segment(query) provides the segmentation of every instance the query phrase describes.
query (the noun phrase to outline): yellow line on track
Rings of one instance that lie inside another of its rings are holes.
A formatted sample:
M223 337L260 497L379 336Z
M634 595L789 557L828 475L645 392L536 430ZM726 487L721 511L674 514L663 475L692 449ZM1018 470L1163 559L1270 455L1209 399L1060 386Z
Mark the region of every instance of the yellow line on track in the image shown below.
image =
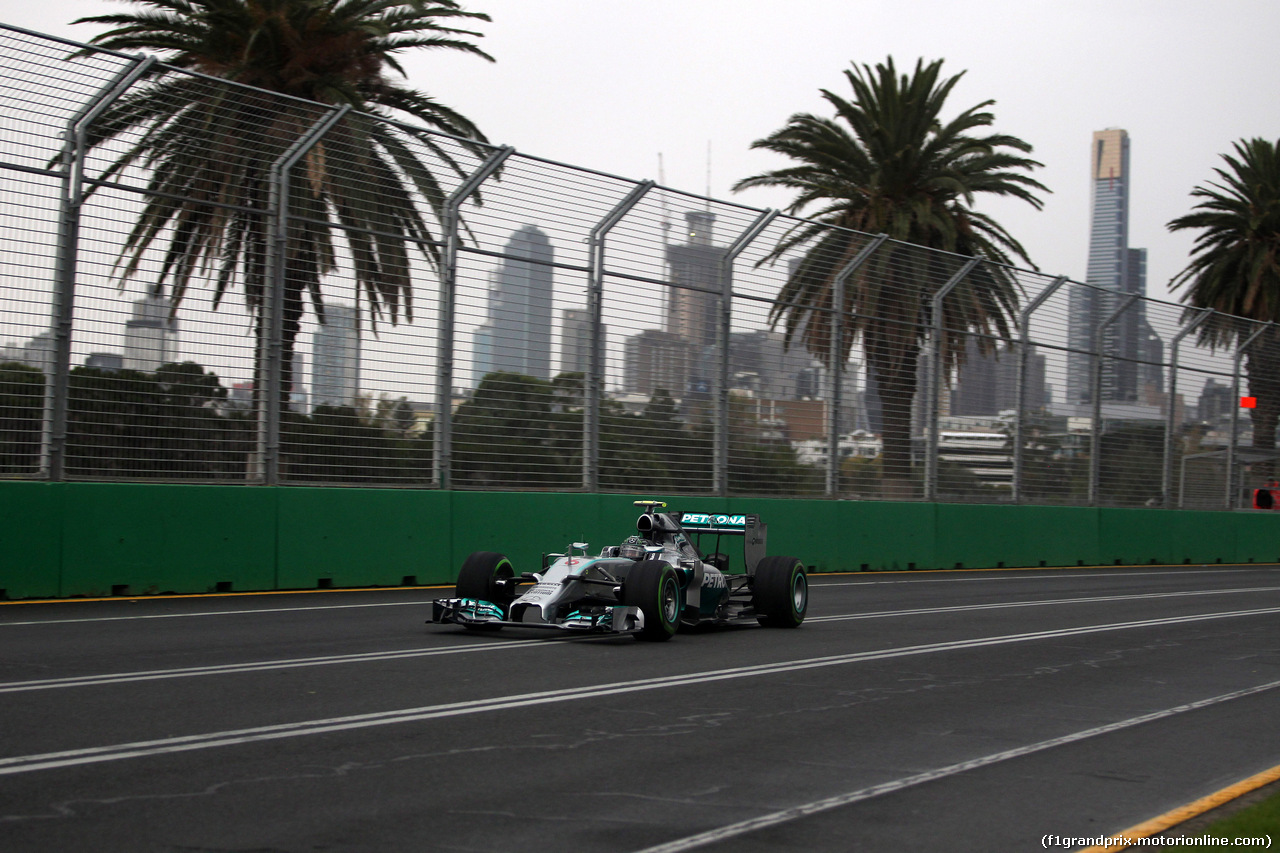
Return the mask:
M1148 838L1163 832L1230 802L1261 787L1280 780L1280 764L1270 769L1257 774L1191 803L1180 807L1110 837L1133 840ZM1078 853L1113 853L1129 849L1130 845L1124 841L1107 846L1094 846L1083 849Z
M0 601L0 606L30 604L65 604L69 603L145 601L171 599L194 599L220 597L233 597L364 592L387 592L452 588L454 584L442 584L405 587L377 587L275 590L211 593L196 593L62 598Z

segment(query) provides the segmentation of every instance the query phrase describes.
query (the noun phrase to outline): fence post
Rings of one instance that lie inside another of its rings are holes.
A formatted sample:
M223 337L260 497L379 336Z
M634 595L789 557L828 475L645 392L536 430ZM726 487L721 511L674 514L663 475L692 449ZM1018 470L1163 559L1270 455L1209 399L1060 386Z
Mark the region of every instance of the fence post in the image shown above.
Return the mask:
M837 273L832 283L832 293L830 350L828 354L830 385L828 393L827 429L828 447L828 461L825 492L828 497L836 497L839 492L840 459L839 454L840 417L843 380L844 300L846 283L856 270L862 266L889 238L887 234L881 232L860 249L853 259Z
M942 308L945 299L982 260L978 258L971 258L932 297L931 307L933 328L930 355L931 373L927 399L926 445L924 487L924 501L937 501L939 425L940 395L944 369L944 356L943 337L945 333Z
M721 261L720 278L722 288L720 299L717 333L717 376L715 416L713 480L715 495L727 496L729 489L728 478L730 433L729 428L730 413L729 404L729 373L732 308L732 271L735 260L779 215L778 211L770 209L760 214L742 234L727 248Z
M439 489L450 489L452 480L452 399L456 319L457 263L461 239L459 232L461 207L480 187L514 152L514 148L506 146L496 150L445 199L442 217L442 227L445 240L444 256L441 261L441 279L439 301L439 328L437 342L436 413L434 428L433 458L434 480Z
M1092 421L1091 426L1090 463L1088 485L1088 505L1093 506L1097 504L1101 466L1100 459L1102 428L1102 403L1101 399L1103 364L1105 353L1105 330L1123 314L1138 298L1138 294L1128 294L1114 311L1095 329L1094 352L1094 360L1091 381Z
M1170 379L1168 393L1168 408L1164 441L1162 467L1162 506L1169 508L1173 506L1172 489L1174 461L1176 421L1176 406L1178 379L1178 357L1181 340L1198 328L1214 313L1213 309L1203 309L1172 338L1170 345Z
M291 183L290 171L350 109L350 105L343 105L318 120L273 163L268 173L269 191L268 209L271 220L271 231L266 248L266 283L258 328L256 376L261 379L262 387L258 389L255 382L257 440L253 471L254 479L266 485L277 485L279 481L283 361L283 324Z
M1261 325L1238 347L1233 359L1233 367L1231 433L1227 451L1225 484L1226 482L1225 509L1232 510L1238 506L1238 498L1235 473L1235 462L1238 440L1238 425L1240 405L1240 368L1245 352L1262 333L1276 324L1268 323Z
M589 492L599 491L599 456L600 452L599 429L604 367L604 352L602 334L603 312L604 241L608 233L642 198L656 184L651 180L645 180L636 185L624 198L591 229L589 236L589 284L588 301L590 340L588 368L585 385L583 441L583 489Z
M1022 481L1024 460L1025 428L1023 415L1026 404L1026 374L1031 344L1029 327L1031 316L1038 309L1068 280L1064 274L1056 278L1029 303L1019 315L1019 345L1018 360L1016 364L1015 419L1013 442L1013 466L1011 486L1011 499L1014 504L1021 502L1024 492Z
M60 157L63 169L61 184L51 317L53 341L52 359L45 382L39 477L57 482L65 478L66 451L69 411L71 345L81 209L85 199L84 174L88 130L94 122L156 64L155 57L135 57L132 64L122 69L68 120L64 134L64 144Z

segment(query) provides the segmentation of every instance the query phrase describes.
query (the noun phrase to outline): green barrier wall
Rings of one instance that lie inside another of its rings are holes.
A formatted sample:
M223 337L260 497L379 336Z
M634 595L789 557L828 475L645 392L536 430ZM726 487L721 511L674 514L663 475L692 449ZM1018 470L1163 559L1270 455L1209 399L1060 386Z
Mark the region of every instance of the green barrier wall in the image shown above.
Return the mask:
M32 482L0 481L0 510L5 520L0 561L0 594L11 599L451 583L465 555L479 549L510 554L518 570L537 569L543 551L564 550L572 541L587 541L595 551L628 535L637 514L630 496L589 494L449 492L415 490ZM673 508L758 513L769 526L769 552L798 556L816 572L1136 564L1280 562L1280 513L1233 513L1096 508L729 498L670 498Z

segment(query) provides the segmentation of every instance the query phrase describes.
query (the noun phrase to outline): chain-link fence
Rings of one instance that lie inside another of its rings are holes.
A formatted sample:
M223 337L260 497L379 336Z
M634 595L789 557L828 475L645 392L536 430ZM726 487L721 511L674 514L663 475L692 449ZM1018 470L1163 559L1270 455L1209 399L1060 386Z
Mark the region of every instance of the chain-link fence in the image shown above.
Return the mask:
M1250 420L1238 410L1246 357L1270 329L1164 302L853 233L774 251L803 221L246 88L132 57L0 26L0 300L0 476L51 480L135 480L801 496L1212 508L1232 508L1270 472L1271 456L1251 450Z

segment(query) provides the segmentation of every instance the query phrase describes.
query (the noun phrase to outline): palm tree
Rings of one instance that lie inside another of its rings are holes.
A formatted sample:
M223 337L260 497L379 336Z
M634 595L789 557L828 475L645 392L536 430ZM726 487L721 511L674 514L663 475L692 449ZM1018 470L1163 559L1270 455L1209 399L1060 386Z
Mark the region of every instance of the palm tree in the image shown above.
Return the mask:
M1219 181L1196 187L1191 196L1200 200L1190 213L1172 220L1167 226L1171 231L1197 228L1192 260L1172 281L1173 288L1188 286L1181 299L1194 309L1209 308L1228 316L1200 326L1199 341L1214 348L1240 346L1257 330L1255 323L1280 323L1280 154L1280 144L1257 138L1234 142L1236 156L1222 155L1229 168L1215 168ZM1258 404L1251 412L1254 448L1274 451L1280 406L1280 332L1272 325L1248 348L1245 365L1251 394Z
M427 154L461 175L462 168L437 136L387 120L403 114L429 128L456 136L478 155L484 138L477 126L456 111L391 79L390 72L404 75L395 55L411 48L449 49L493 59L467 39L482 34L449 26L453 21L490 20L486 14L464 11L455 0L129 0L142 8L128 13L81 18L79 22L111 25L90 43L112 49L153 51L170 66L277 93L279 98L165 69L116 103L93 127L88 144L109 151L110 161L97 177L105 180L133 167L149 170L148 199L121 253L122 279L136 276L153 246L163 258L151 291L159 296L167 289L175 311L193 277L213 271L213 307L238 283L261 330L267 277L269 170L273 162L335 105L352 108L303 159L292 183L283 314L283 405L291 383L293 347L308 293L321 323L324 319L320 280L337 266L333 228L345 231L358 290L367 302L370 321L413 319L408 245L413 244L436 261L432 230L413 194L421 195L438 220L445 194L429 164Z
M930 297L946 267L956 268L955 257L910 249L906 243L987 260L966 277L946 306L943 364L948 372L962 360L966 329L1008 338L1009 320L1018 305L1018 285L1008 268L1014 256L1031 264L1022 246L994 219L972 208L978 195L1009 196L1042 207L1036 192L1048 189L1025 173L1042 164L1026 157L1032 146L1017 137L1001 134L975 135L994 121L986 100L944 123L941 116L945 101L963 74L941 78L942 61L918 62L911 76L898 74L891 57L884 63L844 71L854 95L851 101L823 88L822 95L835 111L834 119L807 113L793 115L784 127L751 146L788 156L796 165L745 178L734 188L783 187L799 193L786 212L800 216L813 205L822 205L785 234L763 262L774 261L793 248L806 247L803 259L779 293L769 320L774 327L783 322L789 347L797 340L830 367L834 278L872 234L883 233L893 239L845 283L842 351L833 357L846 361L855 340L860 339L882 403L884 488L888 497L910 495L910 415L921 344L930 325ZM983 338L984 352L993 345Z

